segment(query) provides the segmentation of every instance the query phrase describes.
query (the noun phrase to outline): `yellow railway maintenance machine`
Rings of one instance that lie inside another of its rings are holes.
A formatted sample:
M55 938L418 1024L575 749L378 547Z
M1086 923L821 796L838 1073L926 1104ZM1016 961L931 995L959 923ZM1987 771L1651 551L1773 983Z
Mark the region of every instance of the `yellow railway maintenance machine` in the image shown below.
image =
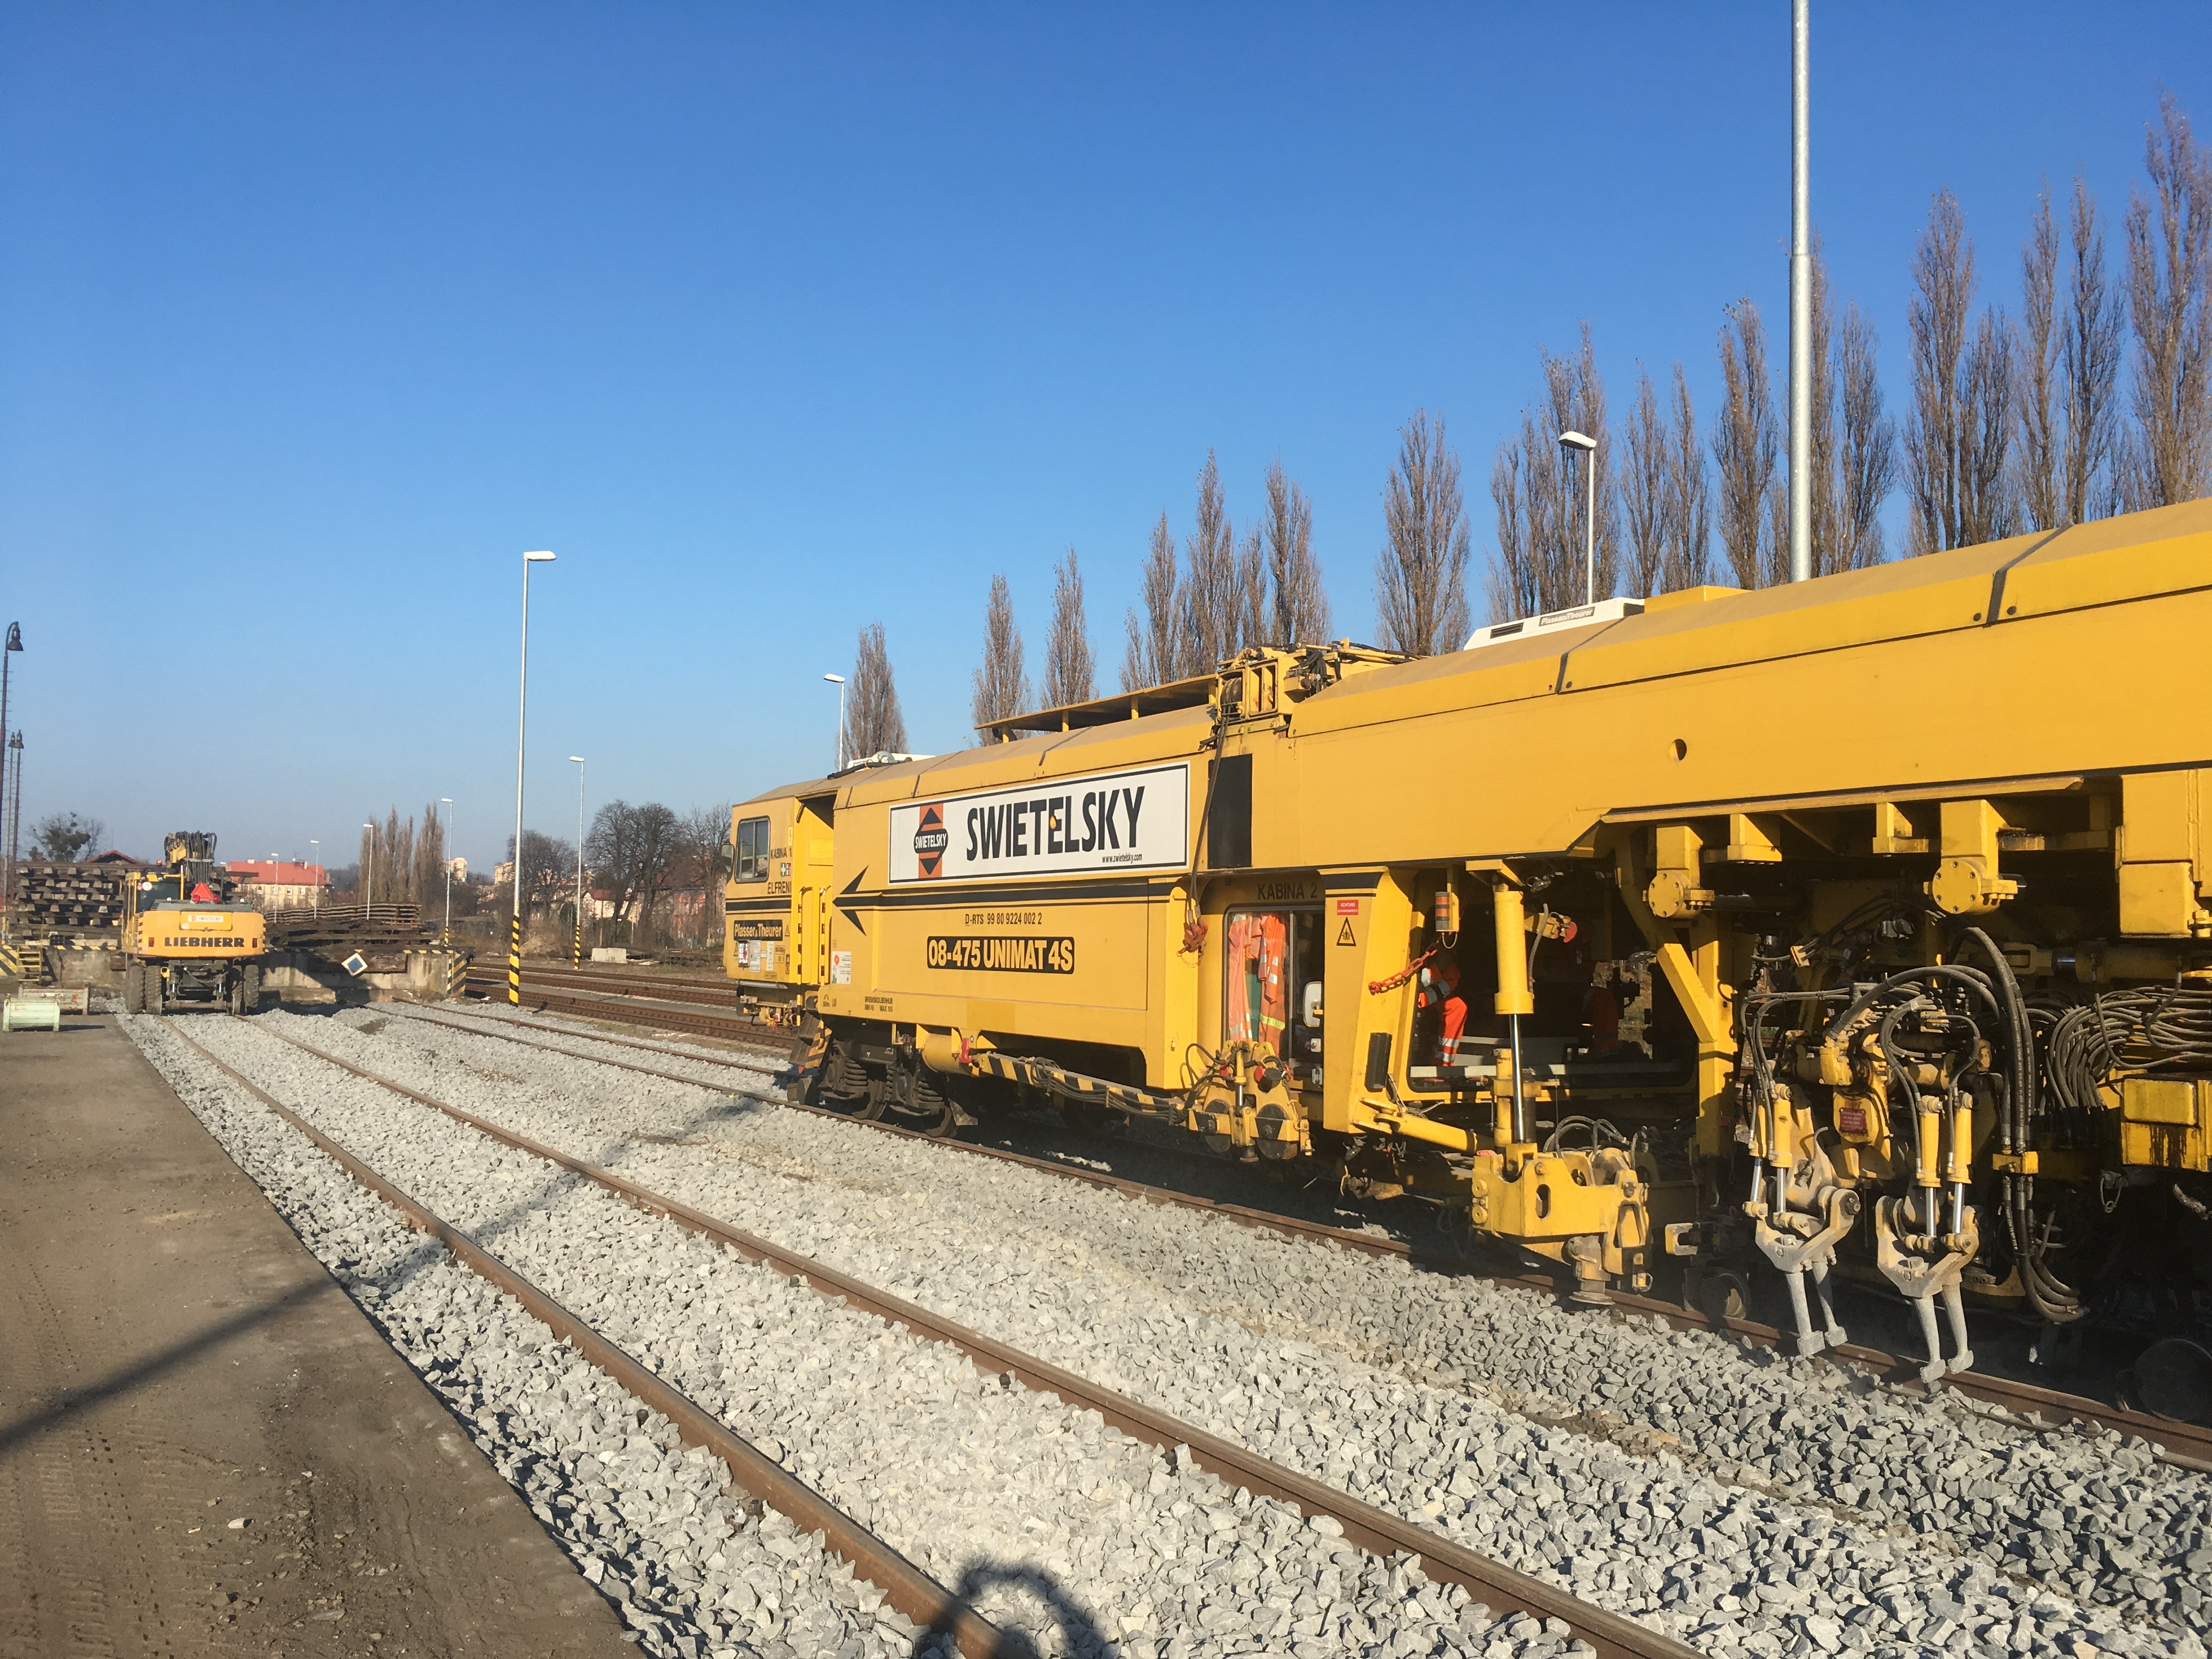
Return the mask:
M126 1012L158 1013L192 1006L250 1014L259 1006L261 960L267 951L264 919L258 908L235 896L235 884L214 864L215 836L204 832L174 832L165 840L163 864L159 872L126 883L122 934L125 959L124 1002Z
M1649 1285L1660 1255L1677 1256L1708 1297L1730 1296L1762 1260L1788 1281L1802 1352L1839 1342L1829 1269L1886 1280L1918 1309L1930 1376L1968 1364L1965 1296L2070 1322L2130 1274L2207 1296L2212 1242L2212 746L2200 655L2212 639L2212 501L1755 592L1707 587L1486 631L1477 648L1413 662L1351 645L1248 652L1203 680L1002 722L997 744L777 789L734 810L726 954L731 975L799 1023L795 1091L947 1130L996 1098L1160 1118L1246 1158L1329 1160L1348 1188L1448 1205L1472 1231L1558 1263L1585 1299Z

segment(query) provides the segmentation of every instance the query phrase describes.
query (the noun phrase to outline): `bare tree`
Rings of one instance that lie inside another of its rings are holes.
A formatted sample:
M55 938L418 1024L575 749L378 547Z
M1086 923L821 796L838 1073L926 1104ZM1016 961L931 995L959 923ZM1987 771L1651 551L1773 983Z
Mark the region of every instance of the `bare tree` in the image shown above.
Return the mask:
M549 910L556 893L567 891L576 866L577 853L573 844L534 830L526 830L522 839L521 875L525 914ZM495 902L495 909L506 910L512 903L512 888L502 890L505 896ZM515 860L515 839L510 835L505 842L510 863ZM379 903L386 902L380 884L377 890Z
M907 736L882 623L877 622L860 630L855 664L848 690L844 753L848 763L881 752L901 753L907 750Z
M1127 613L1127 647L1121 673L1121 689L1126 691L1164 684L1182 677L1182 665L1189 657L1188 611L1182 599L1176 547L1164 511L1154 528L1142 574L1143 620L1133 608Z
M1814 243L1812 308L1813 408L1810 559L1813 575L1824 575L1881 562L1886 550L1878 514L1895 484L1897 461L1894 427L1884 412L1876 367L1877 343L1871 325L1855 301L1837 319L1820 240ZM1786 551L1786 521L1778 544Z
M676 819L669 879L672 891L702 890L703 902L688 915L678 942L693 949L720 941L723 873L721 849L731 832L731 811L725 804L690 811Z
M990 723L1023 712L1030 703L1030 684L1024 670L1023 642L1013 614L1007 577L1002 573L993 576L986 617L986 636L981 665L975 672L970 723L981 732Z
M1228 654L1234 654L1250 646L1268 641L1270 632L1269 570L1263 548L1262 527L1255 525L1248 530L1237 554L1236 567L1235 634Z
M412 836L410 888L417 902L427 906L441 900L444 890L444 866L446 856L443 824L436 802L426 803L420 831Z
M592 870L611 892L614 918L641 927L650 921L656 901L667 887L673 863L684 850L679 820L671 809L657 802L635 806L618 799L604 805L595 816L584 849Z
M1832 509L1826 535L1816 538L1814 549L1815 574L1863 568L1881 562L1887 556L1886 540L1878 516L1896 485L1899 461L1894 424L1885 412L1876 367L1878 343L1870 322L1854 301L1847 307L1832 341L1830 376L1835 400L1838 442L1832 474Z
M1330 609L1311 544L1311 505L1302 489L1286 476L1279 459L1271 464L1266 477L1267 512L1263 529L1268 577L1272 592L1268 626L1263 635L1269 642L1283 646L1325 641L1331 633Z
M2146 136L2146 165L2152 192L2148 201L2132 191L2124 225L2127 306L2135 338L2133 400L2137 428L2123 480L2127 506L2142 508L2193 500L2212 489L2212 156L2197 145L2177 100L2169 94L2160 99L2160 126Z
M2123 308L2107 273L2104 233L2094 200L2083 180L2075 177L2069 226L2069 288L2060 350L2064 416L2063 487L2058 503L2065 524L2106 517L2115 509L2118 489L2115 471L2119 445L2118 387L2122 354Z
M393 806L381 828L364 827L361 840L361 857L358 867L365 884L365 893L372 890L378 904L417 902L418 896L415 884L415 822L411 817L403 823Z
M33 826L31 855L55 862L73 862L94 851L106 832L102 820L73 812L51 814Z
M1671 532L1662 568L1660 591L1673 591L1705 585L1711 580L1711 496L1705 450L1698 440L1693 407L1682 364L1674 364L1672 408L1673 441L1668 454L1669 519Z
M1913 260L1914 292L1908 308L1914 375L1913 414L1905 445L1908 488L1912 504L1910 550L1915 555L1996 539L2009 532L2014 520L2006 459L2014 423L2013 328L2002 312L1993 307L1968 325L1976 281L1973 247L1955 198L1947 189L1936 196Z
M1583 603L1588 585L1585 517L1589 487L1580 468L1595 465L1595 590L1609 595L1619 583L1620 550L1615 533L1610 433L1603 385L1596 370L1590 328L1584 323L1578 352L1563 356L1539 348L1546 391L1540 405L1523 409L1517 436L1506 441L1493 463L1491 488L1498 518L1499 550L1487 583L1494 619L1534 615ZM1595 438L1599 447L1570 465L1557 440L1570 428Z
M1183 603L1188 617L1188 653L1179 665L1176 678L1210 672L1220 660L1241 649L1240 628L1241 599L1234 534L1223 497L1215 454L1212 450L1199 478L1194 527L1186 547L1188 566Z
M1489 484L1496 520L1497 553L1485 583L1491 620L1498 622L1538 614L1541 592L1534 571L1534 550L1538 538L1529 519L1530 490L1524 477L1536 439L1529 415L1524 410L1519 433L1501 441L1492 466Z
M1675 363L1669 406L1662 412L1655 385L1640 369L1637 398L1624 428L1620 485L1621 516L1626 556L1626 591L1641 597L1706 584L1710 580L1711 505L1705 451L1698 440L1695 415L1683 367Z
M2042 530L2065 524L2063 408L2060 392L2062 336L2057 299L2059 244L2047 183L2038 197L2021 258L2021 361L2017 386L2019 433L2014 459L2018 473L2016 496L2026 528Z
M1084 600L1084 585L1075 548L1069 546L1064 561L1056 566L1054 617L1048 642L1043 703L1049 708L1088 702L1095 696L1096 657L1088 637Z
M1376 556L1376 607L1384 646L1416 657L1461 649L1470 629L1464 581L1470 541L1460 481L1460 461L1448 444L1443 420L1431 423L1421 410L1401 428L1399 457L1385 486L1385 518L1389 544Z
M1656 389L1647 371L1639 363L1637 392L1623 427L1620 484L1622 529L1626 549L1626 587L1631 596L1647 597L1659 590L1668 546L1673 538L1672 436L1661 410Z
M1719 347L1723 384L1723 406L1711 443L1719 483L1719 526L1722 541L1737 586L1751 589L1786 579L1787 545L1778 548L1776 532L1781 519L1778 433L1766 360L1764 325L1756 307L1747 296L1726 309L1729 323L1720 331Z

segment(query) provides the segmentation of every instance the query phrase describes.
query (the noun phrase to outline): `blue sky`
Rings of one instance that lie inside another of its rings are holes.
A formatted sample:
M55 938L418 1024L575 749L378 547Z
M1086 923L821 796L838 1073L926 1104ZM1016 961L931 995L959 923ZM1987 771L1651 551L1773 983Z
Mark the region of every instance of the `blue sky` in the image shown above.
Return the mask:
M0 15L0 606L25 629L9 717L27 732L25 819L74 808L142 854L171 827L215 829L229 855L350 854L363 817L456 797L460 851L487 862L511 825L519 555L553 548L533 586L531 824L573 835L575 752L592 757L591 795L702 805L822 770L834 743L834 689L865 623L884 623L915 747L960 745L990 573L1007 570L1035 659L1058 554L1079 550L1108 688L1148 529L1164 508L1180 533L1209 447L1241 524L1275 457L1308 488L1340 630L1364 636L1395 430L1416 407L1443 416L1464 459L1480 559L1491 453L1535 389L1537 344L1565 347L1587 318L1619 412L1637 367L1684 362L1708 410L1721 307L1746 294L1783 325L1787 221L1787 5L974 8L11 4ZM1985 295L2009 304L2037 180L2082 172L2117 216L2162 86L2212 124L2212 7L1851 6L1815 2L1814 203L1838 289L1874 314L1892 411L1903 405L1905 264L1932 190L1955 189L1979 244Z

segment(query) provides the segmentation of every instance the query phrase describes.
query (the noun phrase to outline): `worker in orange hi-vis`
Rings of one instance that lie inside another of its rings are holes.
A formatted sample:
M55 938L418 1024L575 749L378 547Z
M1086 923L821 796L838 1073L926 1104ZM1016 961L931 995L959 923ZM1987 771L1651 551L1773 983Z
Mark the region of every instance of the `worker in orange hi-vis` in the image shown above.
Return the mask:
M1286 1051L1288 930L1286 918L1278 911L1238 914L1230 920L1226 941L1230 962L1227 1028L1231 1037L1247 1040L1281 1058Z
M1594 1059L1616 1058L1622 1051L1619 1029L1622 1004L1620 987L1616 983L1610 965L1601 969L1585 1001L1584 1019L1591 1033L1589 1052Z
M1439 1006L1441 1018L1439 1035L1439 1065L1452 1066L1459 1065L1458 1043L1467 1023L1468 1003L1460 992L1460 969L1455 957L1444 953L1423 971L1424 992Z

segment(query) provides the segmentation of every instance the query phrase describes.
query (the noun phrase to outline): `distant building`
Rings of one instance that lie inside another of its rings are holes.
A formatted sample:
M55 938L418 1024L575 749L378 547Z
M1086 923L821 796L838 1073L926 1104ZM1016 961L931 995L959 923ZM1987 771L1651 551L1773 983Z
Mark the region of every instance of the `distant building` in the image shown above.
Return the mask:
M458 856L446 860L446 868L451 878L457 883L465 884L468 879L467 860L464 857Z
M240 895L264 911L318 906L330 887L326 868L319 864L232 860L226 867L240 881Z

